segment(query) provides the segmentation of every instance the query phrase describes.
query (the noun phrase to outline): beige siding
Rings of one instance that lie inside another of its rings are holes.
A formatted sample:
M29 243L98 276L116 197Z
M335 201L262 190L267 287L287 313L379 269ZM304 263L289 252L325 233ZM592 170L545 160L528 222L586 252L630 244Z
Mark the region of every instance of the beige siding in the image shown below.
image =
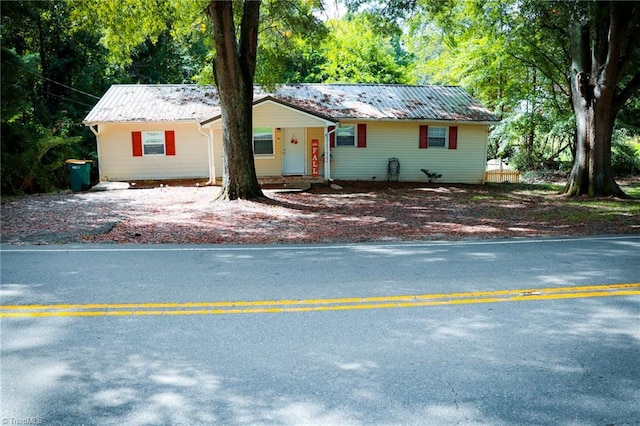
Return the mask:
M426 176L421 172L423 168L442 175L438 182L465 183L479 183L483 181L486 160L487 138L487 125L458 124L458 149L435 148L419 149L419 126L423 124L443 126L438 123L367 122L367 148L336 147L331 150L331 177L335 179L368 180L386 180L388 159L397 156L401 166L399 179L403 181L426 181ZM209 177L207 138L199 132L197 123L108 123L99 125L98 145L100 160L99 166L102 180L125 180L199 178ZM270 127L274 129L274 156L255 158L257 176L280 176L282 171L283 129L287 127L305 127L306 165L307 173L311 174L311 141L318 138L320 150L319 176L324 176L324 122L318 119L280 105L268 102L255 107L254 123L255 127ZM133 157L132 152L131 131L160 131L175 130L176 144L176 156L153 156ZM213 156L216 177L220 178L223 172L221 130L218 122L213 124Z
M256 157L254 161L256 169L256 173L258 177L271 176L280 176L282 172L282 129L278 130L274 127L274 156L262 157ZM223 172L223 161L222 132L220 127L213 128L213 154L216 178L221 179ZM268 125L255 127L269 127Z
M331 177L335 179L358 180L387 180L388 158L397 157L400 163L400 172L399 179L403 181L426 181L426 177L421 169L426 169L443 175L438 182L461 183L479 183L483 181L486 160L487 134L487 126L458 124L458 149L435 148L419 149L419 125L424 124L438 126L444 126L439 123L413 123L367 122L367 148L347 147L332 147L332 168Z
M255 106L253 110L254 118L254 127L278 127L282 128L289 127L310 127L324 125L322 120L313 116L273 102L265 102Z
M121 181L132 180L194 178L208 177L207 148L207 139L198 130L198 125L194 122L189 123L99 123L98 147L100 176L101 180ZM132 131L165 131L170 130L175 131L176 156L150 156L134 157L132 150Z
M215 172L216 178L221 178L223 173L222 140L222 131L220 127L215 127L212 129L213 141L213 151L212 153L214 162Z
M271 125L263 123L259 124L255 124L256 120L254 118L254 127L270 127L273 129L274 145L274 155L265 157L257 156L254 159L257 176L277 176L281 174L282 170L282 129L278 130Z
M269 157L255 157L256 172L258 177L273 176L278 176L282 175L283 147L283 129L288 127L297 128L307 128L305 142L307 150L306 159L307 171L311 174L311 139L319 139L320 153L324 153L324 121L291 108L272 102L265 102L254 107L254 127L270 127L274 129L274 155ZM212 128L213 138L215 169L216 178L221 178L223 172L222 151L222 134L219 120L211 124ZM321 163L320 170L320 176L324 171Z

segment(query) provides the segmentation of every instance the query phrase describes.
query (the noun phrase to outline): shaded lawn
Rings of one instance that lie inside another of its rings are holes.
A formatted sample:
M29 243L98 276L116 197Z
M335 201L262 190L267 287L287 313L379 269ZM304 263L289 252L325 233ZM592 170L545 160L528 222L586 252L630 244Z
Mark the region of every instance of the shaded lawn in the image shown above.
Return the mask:
M326 186L317 186L306 192L266 192L269 198L259 201L214 202L217 187L171 187L84 193L64 193L6 198L2 200L2 242L41 244L79 242L118 243L197 243L254 244L277 243L334 243L423 240L454 240L468 238L492 238L640 233L640 181L623 187L634 199L570 199L557 195L561 187L549 185L501 184L472 185L378 182L339 182L344 188L338 191Z
M83 237L84 241L107 242L210 243L254 244L273 243L340 243L373 241L452 240L467 238L492 238L640 233L640 199L623 200L615 199L577 200L557 196L560 187L548 185L439 185L342 182L343 191L336 191L327 187L317 187L307 193L269 193L269 199L262 202L239 201L209 204L208 208L196 211L182 222L161 219L163 206L157 206L156 220L141 220L133 214L121 222L109 233Z

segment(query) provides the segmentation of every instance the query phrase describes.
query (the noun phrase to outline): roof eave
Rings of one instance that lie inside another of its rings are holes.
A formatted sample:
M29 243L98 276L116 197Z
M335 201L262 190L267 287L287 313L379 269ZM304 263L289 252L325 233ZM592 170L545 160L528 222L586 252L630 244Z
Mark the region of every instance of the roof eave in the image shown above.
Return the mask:
M102 124L123 124L146 123L176 123L174 122L183 123L200 123L200 119L172 119L154 120L138 119L133 120L94 120L90 121L84 120L81 122L86 126L90 126Z
M453 119L440 119L420 117L418 118L392 118L388 117L378 118L350 117L337 117L336 122L345 121L376 122L433 122L444 123L467 124L492 125L497 123L501 120L467 120L461 119L457 120Z

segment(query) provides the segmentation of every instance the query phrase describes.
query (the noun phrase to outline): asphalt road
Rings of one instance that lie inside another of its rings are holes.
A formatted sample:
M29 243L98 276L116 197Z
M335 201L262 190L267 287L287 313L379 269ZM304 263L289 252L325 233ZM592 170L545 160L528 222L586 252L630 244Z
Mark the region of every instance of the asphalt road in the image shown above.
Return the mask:
M3 424L173 424L547 424L640 425L640 236L569 239L505 240L404 244L368 244L317 246L83 246L1 246L0 410Z

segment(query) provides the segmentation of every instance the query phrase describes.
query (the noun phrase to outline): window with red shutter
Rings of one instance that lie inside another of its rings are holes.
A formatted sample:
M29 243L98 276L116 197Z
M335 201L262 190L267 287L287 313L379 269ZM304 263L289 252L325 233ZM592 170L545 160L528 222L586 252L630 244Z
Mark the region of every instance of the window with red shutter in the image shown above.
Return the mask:
M456 126L452 126L450 127L449 128L449 144L448 148L451 149L457 149L458 131L458 127Z
M426 125L421 125L419 131L419 148L422 149L427 149L428 147L428 126Z
M171 130L167 130L166 132L165 130L165 148L166 146L165 152L167 156L172 156L176 155L175 138L175 132Z
M362 123L359 123L357 127L357 147L360 148L366 148L367 140L367 128L366 124Z
M142 132L138 131L134 131L133 133L132 131L132 152L134 157L142 156L143 155L142 144Z

